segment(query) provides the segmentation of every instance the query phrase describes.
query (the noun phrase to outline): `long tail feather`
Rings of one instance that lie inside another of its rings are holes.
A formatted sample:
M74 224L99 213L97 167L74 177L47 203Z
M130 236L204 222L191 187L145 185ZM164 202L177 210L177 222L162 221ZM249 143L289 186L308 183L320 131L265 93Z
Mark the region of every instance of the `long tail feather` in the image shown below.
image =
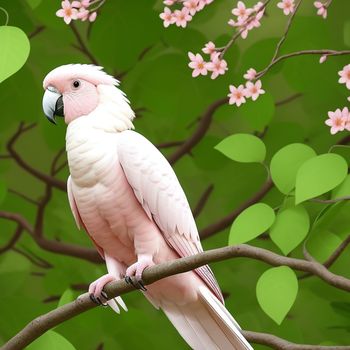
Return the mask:
M242 335L238 324L224 306L212 293L207 287L201 286L198 291L199 297L197 301L192 303L183 305L165 304L161 306L166 315L193 350L254 350Z

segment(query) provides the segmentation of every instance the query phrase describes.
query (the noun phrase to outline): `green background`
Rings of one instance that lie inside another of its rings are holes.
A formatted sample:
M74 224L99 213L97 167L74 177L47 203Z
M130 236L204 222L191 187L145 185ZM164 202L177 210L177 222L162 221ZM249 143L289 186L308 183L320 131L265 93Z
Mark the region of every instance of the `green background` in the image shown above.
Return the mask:
M276 43L283 33L287 18L276 6L277 1L271 1L261 27L250 32L246 40L238 40L225 56L229 66L228 72L214 81L207 77L192 78L188 65L187 51L198 52L210 39L221 47L231 38L232 28L226 25L235 1L218 0L196 15L186 29L173 26L165 30L159 17L162 7L161 2L149 0L110 0L102 7L95 23L76 23L77 28L93 57L107 72L121 77L121 89L126 93L138 115L135 121L136 129L156 144L187 140L197 127L197 119L211 103L227 95L229 84L237 85L244 82L242 76L248 68L263 69L272 57ZM325 63L319 64L319 55L291 58L277 65L262 78L266 93L255 102L250 101L241 107L225 105L218 109L207 133L188 155L184 156L173 166L193 208L207 187L212 184L214 189L197 222L200 231L228 214L259 190L266 178L266 169L260 163L237 163L213 148L227 136L237 133L261 134L267 150L266 165L278 149L291 143L306 143L319 154L327 153L347 132L332 136L324 123L328 111L346 106L349 93L345 86L338 83L338 72L350 61L347 56L329 57ZM42 25L44 29L30 39L31 48L29 58L21 70L0 84L0 154L7 154L6 145L21 121L38 124L21 137L15 146L22 158L34 168L49 174L52 159L64 145L65 125L61 119L56 127L47 121L42 112L42 80L51 69L66 63L91 63L91 59L77 49L78 41L71 28L55 15L61 2L50 0L0 0L0 5L8 11L11 25L19 27L29 35ZM216 264L212 267L225 294L227 307L244 329L270 333L297 343L333 345L350 345L350 307L349 294L328 285L315 277L300 280L296 300L281 324L275 323L259 306L255 290L258 279L270 266L247 258L239 258ZM0 344L6 341L34 317L55 308L64 292L67 301L84 291L85 286L105 272L105 266L50 252L39 247L28 233L24 232L16 246L0 255ZM97 308L56 327L55 331L63 336L77 349L186 349L184 342L162 313L154 309L138 292L123 296L130 312L118 316L109 309ZM350 5L349 1L334 1L329 10L329 18L325 20L315 14L316 10L310 1L305 1L294 21L281 53L310 49L350 49L348 37ZM37 207L13 192L19 192L35 200L42 198L46 186L9 159L0 159L0 188L1 210L22 214L30 223L34 223ZM318 227L309 234L309 251L322 263L349 233L349 204L343 203L328 206L321 203L305 202L312 224L324 208L331 207ZM45 211L44 232L46 238L91 247L89 239L75 227L65 192L55 189ZM228 245L229 227L202 241L205 249ZM349 277L350 255L345 251L332 268L333 272ZM275 209L283 203L285 196L274 186L262 201ZM14 223L1 219L0 246L5 246L16 228ZM254 238L249 244L283 254L269 236ZM331 150L341 154L348 162L350 153L348 147L338 147ZM302 257L302 245L298 244L289 254L294 257ZM66 181L69 172L65 167L56 177ZM168 156L174 151L175 147L161 150ZM279 103L296 94L297 98L287 103ZM47 344L37 345L36 349L47 349ZM64 341L59 349L70 349ZM266 348L257 344L256 349Z

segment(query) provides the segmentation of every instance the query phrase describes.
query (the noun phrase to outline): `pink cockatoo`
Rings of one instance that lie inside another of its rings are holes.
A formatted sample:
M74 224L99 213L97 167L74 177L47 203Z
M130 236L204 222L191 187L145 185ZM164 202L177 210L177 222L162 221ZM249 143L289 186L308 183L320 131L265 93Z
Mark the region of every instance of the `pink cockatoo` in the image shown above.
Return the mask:
M203 251L194 219L185 195L172 168L166 159L151 142L137 132L132 131L134 114L125 95L118 87L119 83L116 79L102 71L101 67L83 64L72 64L58 67L46 76L43 84L46 91L43 100L43 109L49 120L55 123L55 115L62 115L67 125L66 146L70 175L67 182L69 202L77 225L84 228L106 262L108 273L90 284L89 291L94 300L100 301L104 297L103 288L106 283L126 277L135 276L146 298L157 308L161 308L184 339L194 350L241 350L252 349L240 331L240 327L225 307L221 291L213 274L208 266L162 279L144 288L141 280L143 270L152 265L195 254ZM118 304L108 301L109 305L118 311ZM125 309L125 304L120 297L116 300Z

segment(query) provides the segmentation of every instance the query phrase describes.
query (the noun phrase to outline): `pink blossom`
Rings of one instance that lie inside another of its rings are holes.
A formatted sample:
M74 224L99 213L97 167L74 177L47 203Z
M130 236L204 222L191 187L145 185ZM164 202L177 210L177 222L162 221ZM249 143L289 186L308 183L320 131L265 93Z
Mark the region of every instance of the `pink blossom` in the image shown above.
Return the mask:
M261 80L259 80L254 83L249 81L246 84L246 97L251 97L254 102L259 96L260 95L265 93L266 92L262 89L262 85Z
M65 23L68 24L72 21L70 20L76 20L77 18L78 10L72 7L71 2L70 4L69 0L63 0L61 4L62 8L60 9L56 12L56 16L61 17L63 17Z
M82 7L82 2L78 1L73 1L71 5L73 7L78 8Z
M277 4L277 8L278 7L283 10L283 11L285 15L289 15L289 14L294 12L295 5L294 0L283 0Z
M251 68L249 69L248 70L244 76L245 79L250 81L255 79L255 77L257 73L255 69Z
M339 83L344 84L346 84L346 86L349 90L350 88L350 64L349 64L342 68L344 69L338 72L338 73L340 77L339 82Z
M211 59L211 62L207 63L207 69L212 72L211 79L215 79L220 75L224 75L227 70L228 70L227 66L227 62L223 59L220 58L220 54L218 53L217 53L213 55Z
M252 13L252 9L248 8L247 9L245 5L242 1L238 1L237 6L237 7L232 10L232 14L238 17L238 19L244 19L248 18L248 16Z
M321 64L324 63L327 59L327 55L322 55L319 60L320 65Z
M175 18L173 12L167 7L165 7L164 10L165 11L158 16L163 20L163 23L164 27L168 27L171 24L175 23Z
M85 7L86 8L90 6L90 0L81 0L81 6Z
M81 20L81 21L85 21L87 20L89 16L89 12L85 7L81 7L79 10L78 15L77 13L77 18Z
M229 86L230 92L228 95L229 99L229 103L230 105L235 104L239 107L242 104L246 102L245 95L246 92L244 87L243 85L239 85L237 88L233 85L231 85Z
M91 14L89 17L89 21L91 22L94 22L95 21L97 16L97 12L94 12L92 13Z
M207 62L205 62L203 58L200 54L196 54L196 55L191 52L189 52L188 55L191 61L188 65L190 68L194 69L192 73L192 77L196 77L200 75L207 75Z
M347 119L346 120L345 127L346 130L350 131L350 115L349 111L347 107L344 107L342 111L343 118Z
M170 6L174 5L175 1L176 0L164 0L163 2L166 6Z
M184 28L186 27L187 23L187 22L191 21L192 17L189 13L189 12L188 8L184 7L180 10L175 10L174 14L175 22L176 26L180 26Z
M198 0L186 0L183 4L189 11L190 15L195 15L198 10Z
M345 107L342 112L339 108L334 112L329 111L328 113L329 119L325 120L325 124L331 127L330 131L332 135L336 134L337 132L342 131L344 130L348 119L348 110L344 111Z
M317 15L322 16L325 20L327 17L327 8L323 3L319 1L315 1L314 4L314 6L318 9L317 11Z
M201 50L206 54L211 55L215 53L216 52L216 48L214 43L211 40L210 42L206 43L204 48Z

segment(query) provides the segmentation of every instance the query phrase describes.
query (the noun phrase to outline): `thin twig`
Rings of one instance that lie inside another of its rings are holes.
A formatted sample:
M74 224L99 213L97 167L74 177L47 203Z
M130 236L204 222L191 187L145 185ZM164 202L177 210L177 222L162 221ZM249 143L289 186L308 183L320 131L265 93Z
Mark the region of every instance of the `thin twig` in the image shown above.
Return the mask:
M31 39L33 38L42 32L45 28L45 26L41 25L42 26L38 26L35 30L34 28L34 31L29 34L28 33L28 38Z
M272 180L269 178L263 185L260 190L256 193L250 198L244 202L237 208L234 211L215 222L209 225L205 228L200 231L200 235L201 239L207 238L223 230L232 224L234 220L240 213L253 204L259 201L270 191L273 186Z
M197 218L204 208L214 188L214 185L212 184L207 187L207 188L203 193L200 198L196 206L193 211L193 214L194 218Z
M23 232L23 230L22 226L18 224L15 232L9 241L6 245L0 248L0 254L1 254L13 248L17 242L20 238Z
M13 194L19 197L32 204L37 205L39 204L39 202L16 190L12 189L8 189L8 192Z
M16 142L23 133L30 130L36 126L36 123L25 126L24 122L20 124L16 132L10 139L7 144L7 149L12 158L13 158L20 167L35 177L43 182L63 191L66 191L66 183L53 177L43 173L38 170L34 168L24 161L14 148Z
M76 27L75 23L72 21L70 24L71 30L72 28L73 33L76 38L79 45L78 47L74 45L73 46L81 51L91 62L92 63L98 66L100 65L96 58L95 57L89 49L85 43L78 30Z
M205 135L210 126L213 116L217 109L228 102L228 98L226 97L213 102L211 105L210 104L200 119L200 121L196 129L193 134L178 147L168 158L169 163L173 165L181 158L186 154L188 154L199 142Z

